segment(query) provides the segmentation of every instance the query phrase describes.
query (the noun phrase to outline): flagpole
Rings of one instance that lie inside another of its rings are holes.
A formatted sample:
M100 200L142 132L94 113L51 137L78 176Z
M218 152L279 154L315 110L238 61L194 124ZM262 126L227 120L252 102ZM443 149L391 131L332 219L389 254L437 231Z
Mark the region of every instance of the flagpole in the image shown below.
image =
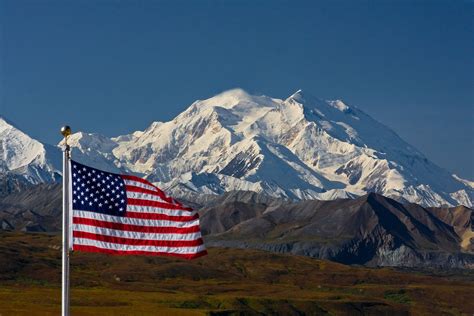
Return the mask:
M69 229L70 225L69 220L69 179L69 175L70 147L67 143L68 136L71 134L71 130L69 126L65 126L61 128L61 133L64 137L63 160L63 212L62 235L62 303L61 316L69 316L69 248L70 242Z

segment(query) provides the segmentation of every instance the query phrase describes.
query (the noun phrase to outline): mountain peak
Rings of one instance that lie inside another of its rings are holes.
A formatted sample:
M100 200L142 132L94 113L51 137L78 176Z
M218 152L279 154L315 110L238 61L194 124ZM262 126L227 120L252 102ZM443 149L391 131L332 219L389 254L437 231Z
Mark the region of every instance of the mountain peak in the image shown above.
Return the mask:
M18 129L13 122L12 122L6 118L4 116L0 115L0 131L2 131L8 128L13 128Z
M286 99L285 101L289 101L293 100L297 102L302 104L309 103L319 103L321 100L310 93L307 92L302 89L298 89L298 90Z
M234 88L222 92L215 96L216 97L225 97L232 98L245 99L253 97L248 93L248 92L241 88Z

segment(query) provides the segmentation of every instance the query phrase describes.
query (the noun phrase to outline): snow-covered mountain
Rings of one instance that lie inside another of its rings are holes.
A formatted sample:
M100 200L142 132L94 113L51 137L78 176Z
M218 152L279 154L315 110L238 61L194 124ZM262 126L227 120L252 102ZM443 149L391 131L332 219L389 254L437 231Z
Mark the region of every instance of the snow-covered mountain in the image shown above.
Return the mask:
M424 205L461 204L472 206L474 199L472 183L455 177L430 161L420 152L405 142L391 130L373 119L355 106L350 106L339 100L325 101L298 91L285 100L271 98L266 96L253 96L240 89L234 89L205 100L196 102L170 122L155 122L145 130L111 139L98 135L80 133L74 136L80 139L77 151L83 160L108 169L119 168L147 176L149 180L156 182L173 193L184 196L194 193L218 194L232 190L249 190L292 199L329 199L358 196L370 191ZM115 165L107 166L113 160Z
M196 102L170 122L155 122L145 130L111 139L97 134L77 133L72 136L70 142L73 149L73 157L81 161L106 170L132 172L146 177L177 196L189 197L195 194L218 194L233 190L247 190L266 193L272 196L294 199L330 199L359 196L369 192L376 192L390 197L431 206L462 204L472 208L474 200L474 184L453 175L431 162L421 153L403 140L387 127L376 121L356 107L339 100L332 101L322 100L299 91L284 100L263 96L253 96L240 89L234 89L205 100Z
M0 116L0 174L23 179L29 183L55 182L61 179L61 153L59 149L50 145L45 145L27 135L4 118Z

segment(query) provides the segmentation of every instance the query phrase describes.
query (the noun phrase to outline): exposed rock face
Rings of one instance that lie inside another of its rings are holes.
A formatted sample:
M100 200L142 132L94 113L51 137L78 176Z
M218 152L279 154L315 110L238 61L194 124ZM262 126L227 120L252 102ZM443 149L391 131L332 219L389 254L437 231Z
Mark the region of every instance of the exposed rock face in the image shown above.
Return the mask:
M243 203L230 199L224 203L202 208L201 224L207 237L206 242L210 245L261 249L278 252L290 253L332 260L348 264L358 264L382 266L436 266L456 268L474 266L473 240L466 241L466 231L472 232L472 210L467 208L457 209L427 209L415 204L404 205L374 193L354 200L308 201L296 203L281 201L272 201L264 203ZM445 216L446 212L459 215L453 220L450 216Z
M2 230L32 231L36 232L40 231L45 232L56 232L61 230L62 216L62 196L61 185L57 184L41 184L34 186L29 186L17 192L14 192L0 199L0 226Z

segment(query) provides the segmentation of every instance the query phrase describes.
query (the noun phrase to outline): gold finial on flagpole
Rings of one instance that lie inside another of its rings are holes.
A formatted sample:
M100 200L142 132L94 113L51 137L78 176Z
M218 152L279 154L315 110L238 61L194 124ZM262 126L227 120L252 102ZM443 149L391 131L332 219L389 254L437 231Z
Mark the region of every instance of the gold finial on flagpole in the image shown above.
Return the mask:
M61 131L61 133L65 139L65 145L67 145L67 137L71 135L71 130L70 126L66 125L62 127L60 133Z

